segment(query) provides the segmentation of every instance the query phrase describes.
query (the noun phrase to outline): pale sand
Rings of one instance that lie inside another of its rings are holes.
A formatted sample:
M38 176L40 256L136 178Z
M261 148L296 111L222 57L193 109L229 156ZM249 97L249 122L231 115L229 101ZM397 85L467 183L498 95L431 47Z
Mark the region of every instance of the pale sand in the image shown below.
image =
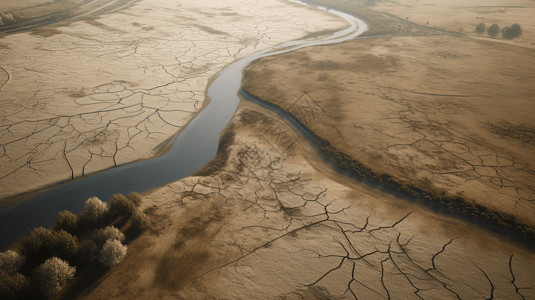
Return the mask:
M304 140L285 122L269 113L265 115L255 112L258 108L249 104L242 105L233 125L234 140L226 150L230 158L224 167L205 177L189 177L146 194L143 206L151 216L155 231L146 233L130 244L127 258L86 291L79 291L82 299L147 299L323 299L380 299L390 297L394 299L437 299L490 297L516 299L535 297L533 286L534 254L509 244L487 232L457 220L440 216L362 185L350 182L332 173L328 177L323 173L330 169L318 163L319 172L306 161L319 159Z
M119 12L103 15L97 20L73 23L65 27L58 27L40 35L25 33L11 35L0 39L0 64L12 78L0 89L0 199L63 180L77 177L118 165L153 156L157 147L182 129L202 107L205 101L205 89L210 78L232 61L255 51L318 31L331 30L345 26L344 22L326 13L297 4L275 0L261 1L242 0L201 2L195 1L145 0Z

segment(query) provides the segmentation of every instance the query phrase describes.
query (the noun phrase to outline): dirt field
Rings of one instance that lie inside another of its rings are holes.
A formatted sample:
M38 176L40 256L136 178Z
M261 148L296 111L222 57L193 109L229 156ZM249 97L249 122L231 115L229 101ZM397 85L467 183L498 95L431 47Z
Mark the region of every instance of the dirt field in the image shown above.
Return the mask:
M440 216L327 171L329 167L319 164L314 168L307 162L320 160L301 137L275 115L261 113L251 104L242 104L218 159L229 157L228 161L214 161L220 168L199 177L190 177L148 193L143 203L154 224L154 232L147 232L129 245L129 254L125 261L106 274L104 278L86 290L75 293L82 299L128 299L137 298L182 299L343 299L422 298L427 299L450 298L474 299L480 297L501 297L509 299L528 299L535 296L532 284L533 254L506 243L493 235L460 221Z
M0 4L0 11L5 11L3 12L17 10L45 4L50 4L54 2L53 0L26 0L22 1L16 0L3 0ZM70 2L74 1L76 0L73 0Z
M474 32L475 28L479 23L483 22L488 26L494 24L498 24L501 28L517 23L521 25L523 29L521 37L511 41L507 41L500 38L501 34L494 40L534 48L535 46L535 24L532 19L535 14L535 2L528 0L514 0L510 1L498 0L473 0L469 1L457 0L448 1L432 0L406 0L388 1L376 0L373 9L378 11L385 12L418 24L432 27L436 27L473 36L481 36L490 39L487 33L478 35Z
M59 13L62 14L66 14L80 6L85 6L78 0L31 0L19 1L5 0L0 3L0 33L1 35L3 30L10 26L15 26L33 18L42 18L51 20L55 19L52 16ZM99 1L95 1L93 6L90 2L86 7L87 9L91 9L95 7L99 4ZM102 4L107 0L100 0Z
M201 108L205 100L205 89L212 76L235 59L257 50L319 31L332 30L346 25L341 20L323 12L297 4L284 4L286 8L280 11L281 1L275 0L258 2L250 0L197 2L166 0L145 0L118 12L60 27L48 27L28 33L14 34L0 38L0 199L57 182L85 175L117 165L153 156L159 145L175 135Z
M535 123L532 116L535 111L535 67L535 51L524 47L447 35L368 38L333 46L301 50L293 53L265 59L252 64L246 71L245 88L250 92L289 111L314 132L342 152L347 154L379 174L390 174L403 184L412 184L424 190L432 190L435 195L447 194L455 198L462 198L516 216L523 223L535 225L535 143Z
M445 202L436 211L337 173L289 123L252 103L243 101L222 139L218 156L197 174L146 193L142 206L151 220L151 228L129 244L127 259L100 277L77 284L86 278L78 278L59 298L70 299L332 299L535 299L533 280L535 253L512 239L456 217L437 212L449 206ZM246 90L285 109L310 129L329 155L358 160L357 170L381 174L405 188L417 188L493 209L525 224L535 224L535 188L533 98L534 50L505 43L442 34L392 20L375 31L373 35L393 32L407 36L366 38L334 46L306 49L256 62L246 70ZM36 44L34 50L56 52L56 64L64 54L59 42L72 41L73 60L54 68L50 81L40 80L40 61L14 58L9 62L34 75L35 91L20 96L28 102L5 101L12 113L1 116L6 128L0 137L23 135L12 142L20 147L38 140L31 149L60 152L43 166L62 165L62 173L78 175L103 167L149 155L156 145L184 125L202 105L206 81L233 58L292 36L341 26L337 20L318 15L314 27L303 19L298 5L282 10L276 1L234 3L231 11L220 12L227 2L210 1L210 8L192 9L201 3L183 2L178 30L166 35L175 13L163 14L150 10L155 0L127 11L148 14L145 23L133 21L131 14L109 16L94 23L74 24L49 37L19 34L0 41L1 48L17 53L18 45L30 37ZM0 180L0 188L9 187L17 180L42 178L33 168L43 161L31 150L17 162L32 161ZM6 73L0 69L0 101L8 87L19 93L33 81L19 79L5 65ZM268 18L264 32L248 32L246 25ZM88 26L104 35L89 44L82 30ZM62 84L74 65L81 69L67 90ZM16 162L7 150L22 151L14 146L2 146L4 162ZM244 21L238 27L224 27L229 17ZM66 116L55 116L56 110L67 107ZM81 143L66 151L72 137ZM207 19L222 26L207 28ZM102 78L83 77L100 71ZM289 11L297 13L287 26ZM182 40L203 36L189 44ZM45 120L37 111L49 113ZM215 47L209 38L219 39ZM135 67L124 71L125 63ZM144 38L135 40L132 32ZM60 170L51 168L46 175Z

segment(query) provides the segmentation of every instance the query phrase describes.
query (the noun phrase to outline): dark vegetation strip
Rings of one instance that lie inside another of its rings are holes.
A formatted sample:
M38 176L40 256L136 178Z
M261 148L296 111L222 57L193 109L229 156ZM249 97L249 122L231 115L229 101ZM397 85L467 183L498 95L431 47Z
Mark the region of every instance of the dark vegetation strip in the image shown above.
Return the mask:
M296 127L303 136L307 139L323 158L339 172L347 176L401 198L416 202L441 213L461 218L482 227L503 235L533 251L535 250L535 228L522 222L513 215L495 210L458 196L452 196L442 191L435 191L431 189L426 189L410 183L405 183L389 174L377 172L340 150L334 145L321 137L311 130L294 115L286 111L279 106L258 98L245 89L241 89L241 94L244 98L270 110L275 112Z
M216 156L207 164L202 168L193 174L191 176L209 176L213 174L224 167L229 159L230 147L233 144L235 135L234 131L231 124L231 126L225 130L222 137L221 137Z

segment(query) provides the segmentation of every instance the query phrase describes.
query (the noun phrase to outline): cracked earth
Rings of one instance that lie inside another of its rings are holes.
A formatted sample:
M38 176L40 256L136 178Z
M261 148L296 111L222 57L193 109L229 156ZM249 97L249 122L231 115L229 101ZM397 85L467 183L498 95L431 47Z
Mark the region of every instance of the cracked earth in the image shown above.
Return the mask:
M248 67L245 79L246 89L260 98L276 104L292 114L315 133L376 172L390 174L401 182L418 186L423 189L460 197L517 217L526 224L535 224L535 174L533 138L535 131L533 97L535 90L530 83L534 80L534 53L531 49L446 35L427 35L429 36L381 37L357 40L334 46L306 49L275 57L262 59Z
M439 216L357 183L340 183L313 168L308 162L315 154L290 126L271 113L261 112L252 104L243 104L231 128L230 142L223 148L229 158L222 167L205 176L189 177L149 193L143 204L153 223L153 231L143 235L129 246L129 255L123 263L108 273L106 280L90 291L80 293L87 299L103 299L112 294L121 298L135 297L229 299L386 299L528 299L535 296L533 279L534 258L532 253L502 241L488 232L454 219Z
M318 31L331 30L345 26L342 21L327 14L296 4L277 1L210 1L210 3L162 0L158 1L139 1L133 6L115 13L48 30L46 34L13 34L0 39L0 180L0 199L60 181L76 178L114 166L151 157L186 125L205 103L205 89L210 78L225 66L236 59L254 51Z
M535 11L535 7L531 1L527 0L513 0L509 1L497 0L472 0L469 2L461 0L440 1L440 0L408 0L404 1L377 1L373 9L393 15L420 25L426 25L435 28L439 28L468 35L485 40L490 40L533 48L535 47L535 28L532 21L532 16ZM525 30L522 32L522 38L512 40L496 39L490 38L487 34L477 35L474 31L475 26L480 22L484 22L489 26L497 23L500 27L509 26L515 23L521 24Z

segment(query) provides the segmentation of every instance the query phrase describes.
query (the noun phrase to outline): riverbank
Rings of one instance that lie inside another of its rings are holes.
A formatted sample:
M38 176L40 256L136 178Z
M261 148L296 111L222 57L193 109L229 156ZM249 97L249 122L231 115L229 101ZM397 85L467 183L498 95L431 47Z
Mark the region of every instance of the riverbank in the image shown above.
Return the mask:
M445 210L454 210L471 218L475 215L479 218L507 228L512 228L532 240L535 221L533 163L534 145L529 141L535 129L532 119L534 89L527 83L534 79L535 70L525 66L526 61L533 61L532 49L447 34L422 36L410 34L406 36L387 36L363 39L332 46L311 48L257 61L246 70L244 87L251 93L286 110L314 133L333 161L368 179L409 195L418 197Z
M241 298L245 299L345 298L417 297L429 298L446 297L476 298L482 295L535 296L529 282L534 260L533 254L501 240L490 233L458 220L442 216L407 203L336 174L324 175L325 165L315 169L308 161L322 161L294 129L275 114L246 102L240 104L236 117L227 130L218 155L210 167L200 171L201 176L192 176L147 193L142 205L151 218L155 232L147 232L130 244L127 258L88 290L76 293L80 299L106 299L113 295L120 299L149 297L170 298Z
M27 33L13 34L0 39L1 64L10 76L9 81L1 86L0 99L3 108L0 114L0 199L5 200L15 195L67 180L78 178L109 168L152 157L158 152L158 146L174 136L199 112L206 97L205 90L210 78L231 62L250 53L318 31L332 30L347 26L343 21L324 12L293 3L285 4L284 12L279 9L281 2L272 0L259 3L246 0L211 2L209 7L199 3L160 0L156 1L139 1L133 6L118 12L87 21L74 22L68 26L54 27L54 34L45 36ZM206 26L205 18L210 18L211 27Z

